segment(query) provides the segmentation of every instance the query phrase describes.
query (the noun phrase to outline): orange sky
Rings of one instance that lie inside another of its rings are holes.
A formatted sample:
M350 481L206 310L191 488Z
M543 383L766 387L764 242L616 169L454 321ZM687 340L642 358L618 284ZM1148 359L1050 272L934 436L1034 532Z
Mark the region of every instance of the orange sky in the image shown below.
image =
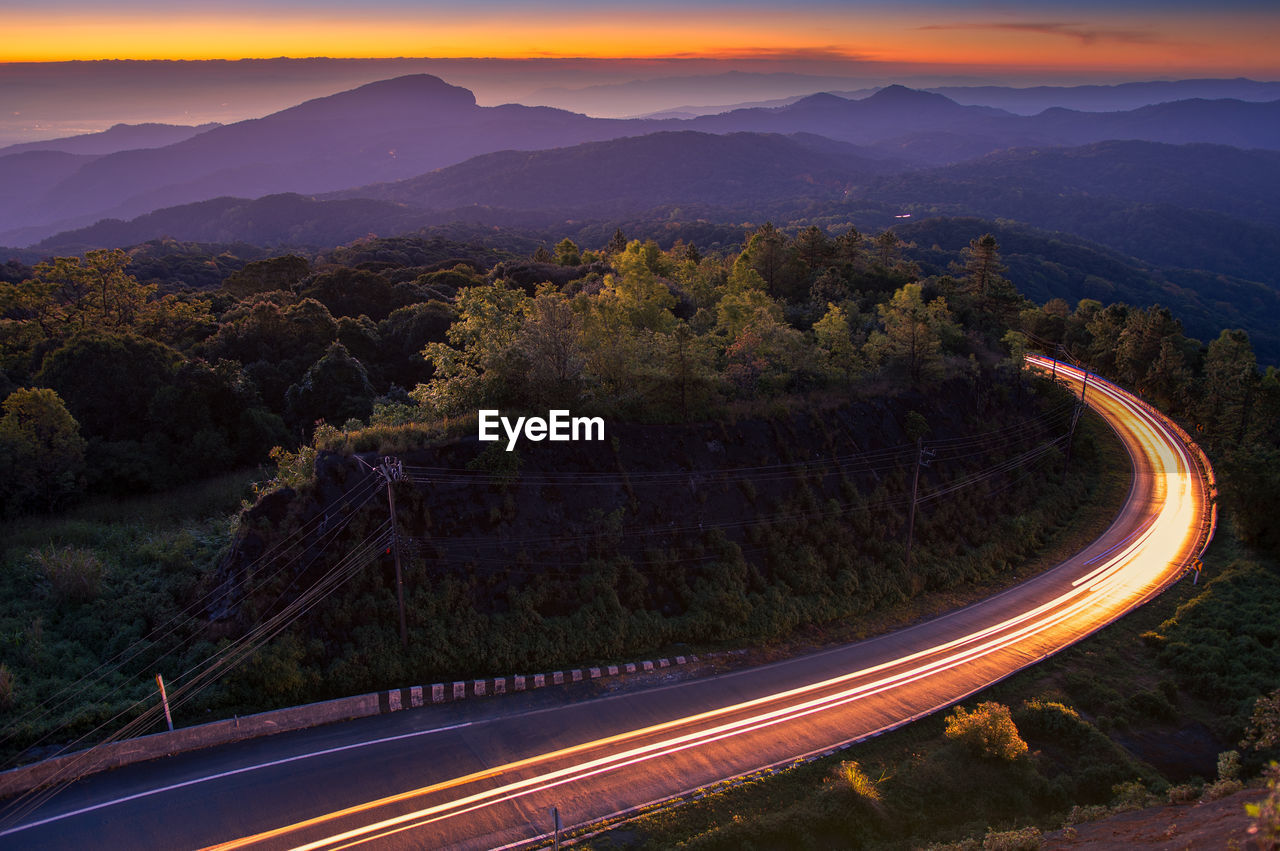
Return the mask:
M1175 12L1161 11L1158 3L1133 1L1094 5L1042 3L1016 14L995 6L979 9L947 2L890 5L818 2L789 6L762 3L658 4L564 3L562 8L513 0L496 8L482 2L436 7L429 3L403 3L282 5L268 2L215 13L176 1L171 8L155 3L61 3L56 11L34 7L6 12L1 60L13 62L82 59L185 59L325 56L336 57L501 57L817 56L826 59L990 68L1095 69L1175 75L1197 74L1278 76L1277 12L1264 5L1242 1L1237 9L1174 3Z

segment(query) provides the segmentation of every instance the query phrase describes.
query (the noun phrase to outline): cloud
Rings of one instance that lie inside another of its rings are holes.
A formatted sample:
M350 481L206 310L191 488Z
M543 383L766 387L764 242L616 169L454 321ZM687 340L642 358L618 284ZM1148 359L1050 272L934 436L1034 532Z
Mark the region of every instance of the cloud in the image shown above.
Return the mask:
M939 24L917 27L921 30L1000 30L1036 33L1061 36L1075 39L1084 45L1091 45L1102 41L1135 44L1145 44L1156 43L1160 40L1148 31L1088 27L1073 23L1057 22L985 22L986 23Z

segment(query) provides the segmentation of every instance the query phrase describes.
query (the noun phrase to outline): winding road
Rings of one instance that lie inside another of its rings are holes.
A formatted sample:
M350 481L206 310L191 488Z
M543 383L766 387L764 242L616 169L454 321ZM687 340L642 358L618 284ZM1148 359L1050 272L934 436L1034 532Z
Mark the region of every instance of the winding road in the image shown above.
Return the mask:
M943 708L1080 639L1149 599L1178 578L1213 535L1212 474L1202 456L1177 428L1126 391L1090 376L1085 401L1116 430L1132 458L1134 481L1123 509L1104 535L1061 566L979 603L888 635L749 670L567 703L571 693L551 690L509 695L505 699L444 704L191 753L83 779L1 834L3 847L188 848L501 848L544 840L551 828L550 807L557 806L566 827L585 824L720 781L854 742ZM1086 376L1070 366L1029 355L1031 367L1055 372L1079 393Z

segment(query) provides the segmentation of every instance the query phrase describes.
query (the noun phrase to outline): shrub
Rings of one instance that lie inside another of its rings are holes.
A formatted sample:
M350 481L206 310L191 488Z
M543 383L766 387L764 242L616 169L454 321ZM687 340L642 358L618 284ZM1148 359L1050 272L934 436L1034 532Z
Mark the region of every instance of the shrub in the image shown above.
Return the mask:
M1205 786L1202 795L1202 799L1208 801L1215 800L1230 795L1243 789L1243 784L1239 779L1241 768L1239 751L1231 750L1219 754L1218 761L1218 780Z
M983 702L972 712L968 712L961 706L956 707L952 715L947 718L945 734L947 738L957 742L970 751L980 756L1012 761L1025 754L1028 749L1011 717L1009 707L995 702Z
M105 569L94 551L70 546L59 548L49 545L31 552L30 557L49 583L52 596L60 602L85 602L98 596Z
M1258 698L1252 712L1248 733L1241 746L1252 746L1259 750L1272 747L1280 746L1280 688L1269 694Z
M981 847L984 851L1037 851L1041 846L1041 834L1039 829L1033 826L999 832L989 829L983 840Z
M1112 790L1113 798L1113 812L1120 812L1145 808L1158 803L1157 799L1140 780L1135 780L1115 785Z
M1246 813L1254 819L1254 823L1249 829L1249 833L1254 836L1259 849L1280 849L1280 765L1272 761L1267 772L1267 787L1269 794L1262 800L1256 803L1246 805Z
M877 787L877 781L872 780L862 769L859 763L855 761L842 761L835 769L836 778L843 785L859 797L872 801L880 800L880 793Z
M1082 719L1074 708L1069 707L1060 702L1037 698L1024 702L1017 712L1017 725L1020 730L1033 737L1040 736L1053 741L1065 744L1077 744L1089 739L1094 731L1089 723Z

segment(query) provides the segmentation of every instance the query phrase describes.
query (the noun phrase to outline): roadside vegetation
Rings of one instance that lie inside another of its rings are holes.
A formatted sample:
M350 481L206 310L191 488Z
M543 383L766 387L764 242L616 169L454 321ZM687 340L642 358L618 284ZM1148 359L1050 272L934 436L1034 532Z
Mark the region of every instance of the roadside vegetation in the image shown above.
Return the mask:
M1071 682L1004 704L1029 753L994 759L950 739L911 762L865 759L842 772L867 825L916 805L961 766L1019 793L1011 799L930 805L938 824L1024 825L1073 804L1109 804L1114 785L1138 779L1155 791L1161 777L1106 737L1199 704L1215 743L1231 742L1274 668L1246 661L1275 647L1268 586L1276 542L1266 514L1280 471L1280 379L1259 371L1246 334L1230 330L1204 347L1161 307L1026 302L1006 276L994 237L976 235L947 274L924 275L896 235L763 226L737 250L702 253L693 245L614 238L590 251L566 239L527 258L420 240L364 240L322 256L267 258L240 265L215 290L166 291L136 278L123 251L49 260L0 283L0 499L7 514L0 614L0 713L8 757L31 759L56 744L101 738L135 701L148 701L155 672L176 681L243 641L250 651L211 667L229 675L187 699L179 722L389 687L609 660L680 645L711 648L857 636L1011 583L1105 520L1116 491L1114 443L1086 419L1064 457L1072 400L1021 368L1028 347L1067 353L1171 410L1214 453L1237 534L1260 554L1219 568L1211 597L1147 626L1141 646L1167 672L1139 689ZM583 473L611 475L615 491L571 492L537 478L565 461L533 452L482 451L469 440L477 407L538 414L556 406L625 425L627 438L578 453ZM360 453L393 454L485 484L396 485L404 538L410 650L401 650L385 506L378 498L354 509L349 525L322 546L301 535L369 472ZM728 446L750 452L742 467L774 473L731 476L715 486L645 491L644 476L687 468ZM356 544L370 559L313 607L298 602ZM910 566L903 547L919 441L937 455L924 473ZM1080 769L1041 764L1047 729L1093 760ZM275 461L252 494L226 469ZM552 537L535 506L549 501L576 526ZM1250 630L1224 630L1215 605L1255 614ZM828 813L797 816L817 830L844 830L827 803ZM279 565L256 560L288 540L296 545ZM822 458L880 458L863 470ZM666 534L680 519L707 520Z
M1247 559L1228 528L1206 558L1207 581L1194 586L1189 576L1156 600L1081 643L981 693L960 706L824 758L772 774L725 785L696 800L666 808L586 840L579 847L645 849L875 848L1036 849L1046 833L1122 812L1167 803L1187 805L1228 795L1260 779L1280 753L1275 731L1280 719L1280 646L1250 641L1247 655L1228 650L1243 623L1238 606L1242 590L1273 624L1280 605L1276 563ZM1274 792L1251 812L1274 837L1279 796Z

